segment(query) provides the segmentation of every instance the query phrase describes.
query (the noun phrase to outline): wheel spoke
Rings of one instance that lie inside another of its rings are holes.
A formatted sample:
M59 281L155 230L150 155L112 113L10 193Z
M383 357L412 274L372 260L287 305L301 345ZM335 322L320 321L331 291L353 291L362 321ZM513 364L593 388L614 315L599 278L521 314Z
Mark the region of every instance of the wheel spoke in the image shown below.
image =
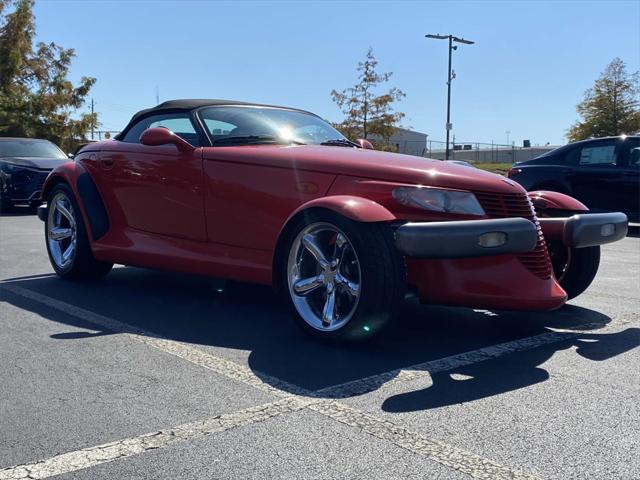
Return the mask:
M73 253L73 252L75 248L75 242L71 242L71 243L67 248L62 255L62 258L63 262L67 262Z
M307 250L311 253L323 270L329 268L330 264L320 247L317 243L316 237L310 234L305 234L302 238L302 243Z
M336 283L339 285L352 296L355 297L358 295L361 286L357 283L349 280L341 274L337 272L336 279Z
M72 227L75 226L75 222L72 214L63 203L61 198L56 203L56 209L67 219L69 223Z
M349 247L349 243L344 235L339 232L336 237L334 251L334 261L338 267L342 264L344 257L345 253Z
M327 290L327 297L324 306L323 310L322 325L329 328L335 319L335 290L331 289L331 291Z
M293 287L296 293L297 294L303 296L308 294L314 291L323 285L323 278L322 274L317 276L307 278L296 281Z
M49 236L50 239L58 241L71 237L74 231L70 228L55 227L50 229Z

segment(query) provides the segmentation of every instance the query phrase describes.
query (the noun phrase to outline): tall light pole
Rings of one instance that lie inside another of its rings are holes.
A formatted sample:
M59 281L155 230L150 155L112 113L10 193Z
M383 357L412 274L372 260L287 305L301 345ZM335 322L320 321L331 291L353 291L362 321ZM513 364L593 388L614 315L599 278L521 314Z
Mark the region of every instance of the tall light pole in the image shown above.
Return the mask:
M450 119L451 88L451 83L455 76L452 70L452 54L453 50L457 50L457 46L453 46L453 42L471 45L475 43L475 42L451 35L428 34L424 37L435 39L448 39L449 48L448 49L448 70L447 93L447 109L446 132L446 148L445 159L448 160L450 156L449 139L452 126Z

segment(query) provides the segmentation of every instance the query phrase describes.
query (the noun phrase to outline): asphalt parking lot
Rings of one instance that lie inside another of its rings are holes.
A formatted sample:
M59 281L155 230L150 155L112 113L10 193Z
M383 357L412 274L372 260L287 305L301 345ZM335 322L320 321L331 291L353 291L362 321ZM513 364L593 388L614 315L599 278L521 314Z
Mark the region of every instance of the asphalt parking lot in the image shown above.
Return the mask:
M303 337L267 288L127 267L117 268L101 282L77 285L54 277L43 245L42 224L35 216L18 214L0 218L0 479L59 477L64 479L161 478L442 478L640 478L640 238L629 238L604 248L600 273L588 292L558 312L544 314L501 312L408 305L400 321L382 337L364 346L341 348L318 345Z

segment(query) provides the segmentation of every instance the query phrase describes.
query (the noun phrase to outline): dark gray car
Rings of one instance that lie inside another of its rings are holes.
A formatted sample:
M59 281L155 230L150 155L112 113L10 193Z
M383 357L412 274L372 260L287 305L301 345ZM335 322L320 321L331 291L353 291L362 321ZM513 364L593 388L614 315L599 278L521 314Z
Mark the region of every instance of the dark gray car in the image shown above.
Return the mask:
M529 191L540 190L551 190L567 194L581 201L594 212L622 211L634 222L640 221L640 136L620 136L585 140L577 142L558 148L532 160L514 164L508 175Z
M5 212L11 209L15 204L24 204L32 206L40 205L40 192L45 179L51 170L60 164L69 160L68 156L54 144L48 140L38 139L2 137L0 141L0 210Z

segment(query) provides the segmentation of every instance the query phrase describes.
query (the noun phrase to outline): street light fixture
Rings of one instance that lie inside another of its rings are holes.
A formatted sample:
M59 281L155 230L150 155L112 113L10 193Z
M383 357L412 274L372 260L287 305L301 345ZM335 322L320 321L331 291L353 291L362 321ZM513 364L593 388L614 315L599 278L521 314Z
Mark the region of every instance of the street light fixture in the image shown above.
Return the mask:
M428 34L424 36L427 38L445 40L443 39L448 39L449 45L448 67L447 96L447 111L446 134L446 146L445 159L449 161L450 152L449 141L450 133L452 126L450 119L451 88L451 82L455 77L452 71L452 52L458 48L452 44L453 42L470 45L474 44L475 42L451 35Z

